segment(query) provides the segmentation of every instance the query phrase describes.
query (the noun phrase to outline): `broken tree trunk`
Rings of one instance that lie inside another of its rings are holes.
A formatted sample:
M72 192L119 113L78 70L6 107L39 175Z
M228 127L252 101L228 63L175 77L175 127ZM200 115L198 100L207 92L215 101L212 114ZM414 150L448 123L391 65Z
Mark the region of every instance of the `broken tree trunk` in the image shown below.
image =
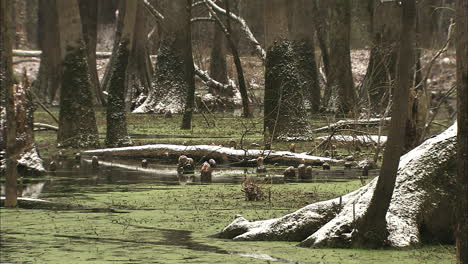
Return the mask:
M35 175L39 175L45 173L45 169L43 163L43 161L40 157L35 144L33 128L34 114L34 104L27 94L27 89L29 89L27 82L24 82L22 86L17 84L16 89L15 97L16 125L16 146L19 152L18 161L18 169L22 172L31 173Z
M397 247L406 247L422 243L426 234L430 234L430 238L437 238L444 242L453 241L453 226L452 219L446 216L451 214L452 210L451 196L453 192L454 169L457 127L454 125L437 136L427 140L419 146L403 156L400 161L395 188L386 218L389 235L387 239L390 246ZM280 218L251 222L240 216L220 232L217 236L224 238L231 238L237 240L277 240L300 241L302 246L321 247L346 247L350 245L356 219L360 218L366 211L372 197L378 177L365 186L339 198L312 204Z
M15 85L14 103L16 126L16 130L14 130L16 135L14 142L16 153L17 166L20 172L36 175L40 175L46 172L43 164L43 160L39 156L34 140L33 125L34 105L27 95L26 89L20 85ZM1 121L0 126L1 134L6 134L8 130L8 125ZM3 121L5 119L4 108L2 108L0 116ZM2 160L2 167L4 162L3 160Z

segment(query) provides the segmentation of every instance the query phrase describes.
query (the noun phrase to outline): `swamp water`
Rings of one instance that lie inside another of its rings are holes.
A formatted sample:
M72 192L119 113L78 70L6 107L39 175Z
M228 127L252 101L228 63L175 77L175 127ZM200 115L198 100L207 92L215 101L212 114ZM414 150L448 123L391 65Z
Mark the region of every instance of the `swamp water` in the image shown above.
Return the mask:
M315 169L314 178L308 182L285 180L280 175L283 168L271 168L267 176L257 177L265 193L265 201L247 202L239 184L247 177L255 177L255 168L216 168L210 183L202 182L198 175L178 175L174 166L152 164L145 170L133 162L101 162L99 169L92 169L89 162L62 161L61 167L54 173L38 178L21 178L23 196L38 198L53 202L53 206L39 206L31 209L10 209L0 208L0 263L273 263L441 263L450 263L454 261L453 247L435 246L406 251L384 250L309 249L297 247L297 242L244 242L218 239L210 237L232 221L234 215L239 214L251 220L268 219L285 215L315 201L333 198L358 188L363 184L355 177L360 171L335 171L325 172ZM265 182L265 177L273 180ZM370 171L371 176L377 173Z

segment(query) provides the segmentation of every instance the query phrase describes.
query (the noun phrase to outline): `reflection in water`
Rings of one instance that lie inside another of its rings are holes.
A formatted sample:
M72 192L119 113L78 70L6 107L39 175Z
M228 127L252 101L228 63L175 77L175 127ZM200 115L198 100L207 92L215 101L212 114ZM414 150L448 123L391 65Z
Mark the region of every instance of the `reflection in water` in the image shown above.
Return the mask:
M91 186L93 192L123 191L138 191L146 187L133 187L129 185L142 184L148 184L148 189L160 185L227 184L241 184L246 178L250 177L260 181L268 180L273 184L282 184L290 182L316 182L347 181L360 178L362 174L362 169L324 171L320 169L314 169L312 179L305 180L297 179L285 179L282 175L284 168L270 168L267 173L257 174L254 168L241 168L217 166L212 172L211 177L202 177L198 171L194 174L182 174L177 172L176 165L159 165L152 161L147 168L141 168L141 161L118 160L120 161L99 161L99 169L93 169L90 160L81 159L81 160L61 160L56 171L49 174L48 180L30 182L35 179L27 178L19 181L19 195L24 197L43 198L60 193L71 196L80 195L84 192L89 192ZM368 178L378 175L378 170L368 170ZM0 192L5 193L3 185Z
M42 192L46 183L46 181L35 183L24 183L21 179L18 183L17 187L18 195L19 197L38 198L39 196ZM1 185L0 192L1 196L5 196L5 185Z

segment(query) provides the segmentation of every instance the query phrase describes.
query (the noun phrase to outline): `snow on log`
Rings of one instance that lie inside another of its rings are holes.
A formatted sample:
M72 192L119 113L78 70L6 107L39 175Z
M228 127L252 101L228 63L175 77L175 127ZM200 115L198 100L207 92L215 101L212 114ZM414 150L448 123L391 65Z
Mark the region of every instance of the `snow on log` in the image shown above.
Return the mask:
M36 131L41 130L39 131L45 130L49 130L58 131L58 127L56 126L51 125L43 123L34 123L34 130Z
M344 161L328 158L308 155L305 153L294 153L287 151L261 150L252 149L248 150L238 149L209 145L197 145L191 146L162 144L149 145L133 147L111 148L106 149L90 150L82 152L82 156L98 156L111 155L112 157L119 158L133 159L138 158L161 158L175 160L181 155L186 155L196 159L205 159L214 158L218 163L238 162L247 159L252 159L261 156L265 156L265 161L271 163L296 164L304 162L308 165L320 165L325 162L332 164L340 164Z
M16 57L40 57L42 53L42 51L40 50L22 50L14 49L13 52L13 56ZM111 52L96 52L96 58L102 59L106 58L110 58L112 54Z
M335 123L331 124L327 126L321 127L313 130L313 132L317 133L321 132L334 131L338 129L351 127L368 126L375 126L380 124L382 120L381 118L373 118L371 119L349 120L341 120ZM384 123L386 123L390 122L390 117L383 119Z
M386 136L370 135L353 136L349 135L334 135L330 138L329 136L323 136L315 138L315 140L322 141L329 140L336 143L356 143L364 145L377 144L378 141L381 145L386 144L387 138Z
M388 242L394 247L407 247L421 243L421 226L425 227L425 232L430 232L432 236L448 240L452 239L451 220L450 214L452 209L450 203L454 187L452 183L453 177L452 169L455 158L456 144L456 124L439 135L429 139L411 151L401 157L395 188L387 216L387 228L389 232ZM342 205L338 205L339 198L312 204L280 218L251 222L238 215L235 220L221 231L217 236L224 238L232 238L236 240L277 240L302 241L301 245L316 247L326 246L331 247L347 247L352 237L355 220L363 215L370 202L377 182L377 178L368 184L342 197Z

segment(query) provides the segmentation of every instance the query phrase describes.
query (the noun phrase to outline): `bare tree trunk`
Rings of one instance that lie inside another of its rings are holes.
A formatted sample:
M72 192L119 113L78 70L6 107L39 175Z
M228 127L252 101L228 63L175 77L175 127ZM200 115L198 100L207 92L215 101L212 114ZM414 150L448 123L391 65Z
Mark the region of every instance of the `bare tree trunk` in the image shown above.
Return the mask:
M213 35L214 33L211 51L210 70L210 76L215 80L226 85L228 81L227 71L226 56L226 42L225 38L224 33L216 24L213 24ZM218 94L221 92L214 90L211 86L208 91L213 94ZM219 4L223 8L225 7Z
M118 44L118 47L114 47L115 57L111 66L110 82L108 94L106 118L107 122L106 146L111 147L119 147L131 144L131 142L127 132L126 109L125 105L126 75L129 59L131 53L133 41L133 35L138 5L138 1L129 0L125 0L124 8L120 9L119 15L123 16L123 25Z
M60 106L59 129L57 137L58 143L61 147L90 147L99 145L99 140L93 103L86 52L86 48L83 38L81 21L79 13L79 9L77 0L57 0L58 19L59 23L61 44L61 50L63 70L60 101Z
M328 46L327 41L327 34L328 30L327 29L326 20L322 11L328 9L318 5L317 0L311 2L313 10L314 28L316 35L319 47L321 51L321 55L327 83L329 79L330 67L330 63ZM324 97L324 105L327 105L331 95L331 90L326 86ZM322 1L321 5L329 4Z
M356 107L356 96L351 66L350 43L351 19L351 5L350 0L333 0L331 3L330 28L329 32L330 44L330 65L327 85L329 90L336 93L337 97L335 110L347 114Z
M243 111L243 115L241 116L248 118L253 116L250 108L248 95L246 83L245 79L238 49L238 45L236 45L239 41L234 42L232 35L232 31L230 22L231 18L230 17L230 13L229 2L226 2L226 12L227 16L226 20L227 28L226 36L232 53L235 65L238 78L238 83L242 101Z
M414 54L415 14L416 10L415 5L415 0L407 0L402 2L402 10L401 19L402 33L400 37L399 62L398 65L398 83L394 90L393 98L392 115L388 138L384 154L384 158L379 178L372 199L366 212L357 222L357 232L354 242L356 245L369 247L380 247L385 244L385 241L388 235L386 216L390 203L395 185L400 157L403 152L406 122L408 110L408 101L409 89L411 85L414 62Z
M58 17L55 0L39 0L39 31L39 46L42 51L41 56L41 60L38 76L38 81L35 89L40 97L45 99L47 102L52 103L55 99L59 97L62 70L60 48L60 40L58 22Z
M139 94L147 94L151 88L151 80L153 73L152 63L149 54L147 28L147 14L143 3L139 1L137 9L137 13L134 27L133 42L127 70L127 87L126 104L127 110L133 109L132 102Z
M87 58L89 69L91 82L92 86L93 100L95 105L101 105L104 101L102 91L100 85L97 71L96 54L97 37L98 21L98 2L94 0L79 0L80 15L82 23L83 36L87 49Z
M468 5L466 1L462 0L458 0L456 8L456 44L457 66L457 84L458 134L457 139L458 143L457 156L457 197L456 201L457 207L456 244L457 248L457 264L468 264L468 173L468 29Z
M5 101L6 111L6 124L7 128L6 139L6 196L5 207L16 207L17 203L17 161L18 149L16 146L16 123L14 99L13 71L12 66L12 55L14 27L13 18L13 0L6 1L2 0L0 3L0 37L1 41L0 52L0 72L2 96L2 106ZM3 96L7 97L4 100Z
M373 34L373 42L367 71L361 87L361 98L369 98L369 102L373 110L379 112L386 107L390 93L390 89L393 85L395 79L395 75L397 59L397 45L400 32L399 15L400 8L396 1L386 2L382 2L379 0L373 0L374 7L372 28Z

